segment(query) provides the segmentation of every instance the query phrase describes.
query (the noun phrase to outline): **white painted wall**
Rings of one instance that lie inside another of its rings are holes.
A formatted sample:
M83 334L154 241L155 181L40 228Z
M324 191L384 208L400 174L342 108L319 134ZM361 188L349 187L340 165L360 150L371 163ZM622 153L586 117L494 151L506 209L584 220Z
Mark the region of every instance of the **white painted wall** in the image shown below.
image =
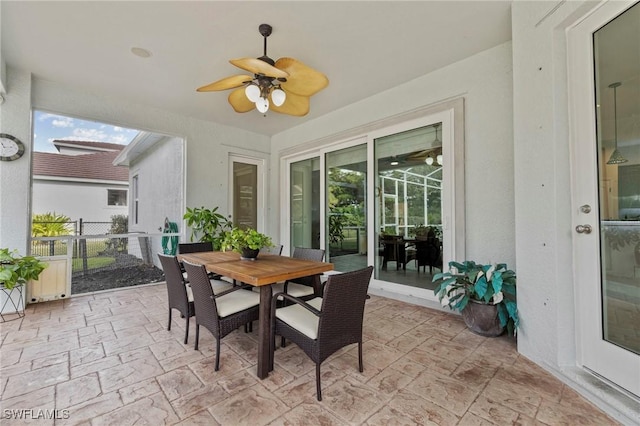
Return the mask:
M96 222L110 222L113 215L128 215L128 206L107 206L107 189L128 190L128 184L105 183L101 184L92 184L77 182L64 182L49 180L33 180L33 198L32 210L33 214L41 214L49 212L66 215L72 220L77 220L81 218L85 221Z
M279 152L283 150L291 151L293 147L311 142L410 111L457 97L464 97L465 103L466 242L467 258L483 262L499 261L504 262L515 268L513 159L511 43L506 43L429 74L274 136L272 140L272 169L279 171L272 174L270 206L279 205L280 197L278 176L286 171L279 170ZM278 222L270 222L268 227L278 227Z
M135 159L129 166L130 182L133 175L138 175L139 205L138 224L133 224L133 200L130 201L129 212L129 231L134 232L143 232L153 234L161 233L166 217L169 221L178 223L179 231L184 233L182 217L185 212L183 167L184 161L183 142L181 138L167 137L158 142L142 156ZM153 262L159 267L159 262L155 253L162 252L161 239L155 238L152 241Z
M25 154L20 159L10 162L0 162L0 247L13 249L17 249L21 254L25 254L28 246L28 237L30 230L29 208L30 198L30 177L32 149L31 138L31 107L30 103L31 93L31 83L29 74L16 72L7 66L5 102L0 105L0 133L10 134L21 140L25 146Z

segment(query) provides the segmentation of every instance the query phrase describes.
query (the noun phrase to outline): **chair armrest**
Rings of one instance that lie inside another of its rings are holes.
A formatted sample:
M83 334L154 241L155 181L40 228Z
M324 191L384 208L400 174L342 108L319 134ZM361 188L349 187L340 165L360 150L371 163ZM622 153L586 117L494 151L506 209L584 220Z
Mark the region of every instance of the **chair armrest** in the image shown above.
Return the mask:
M272 315L276 316L275 315L275 308L278 298L281 297L285 299L293 302L300 305L312 313L317 316L321 316L321 311L308 304L301 299L290 295L286 293L281 292L273 295L272 298Z

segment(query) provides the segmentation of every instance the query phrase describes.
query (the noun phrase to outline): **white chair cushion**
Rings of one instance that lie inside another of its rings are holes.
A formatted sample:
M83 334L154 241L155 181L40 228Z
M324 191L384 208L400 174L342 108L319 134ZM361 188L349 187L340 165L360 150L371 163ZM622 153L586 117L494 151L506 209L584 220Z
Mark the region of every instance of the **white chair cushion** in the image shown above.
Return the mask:
M216 303L219 317L224 317L244 310L254 306L258 306L260 302L260 296L253 292L242 289L240 289L223 296L216 298Z
M287 287L287 294L296 297L303 297L313 295L314 291L313 287L303 285L290 282ZM284 292L284 283L277 283L272 285L272 294ZM257 287L253 289L259 291ZM278 300L282 300L281 296Z
M321 273L320 279L322 283L325 283L328 279L329 276L332 275L342 274L342 272L333 270L329 270L331 271L327 271L322 274Z
M218 294L231 288L233 288L233 285L228 283L215 280L210 280L211 285L214 292L214 294ZM187 283L186 286L188 301L193 303L193 295L191 287L189 283Z
M303 307L297 304L284 307L276 310L276 317L307 336L312 339L317 339L317 334L319 321L319 317L315 315ZM316 298L306 302L317 309L320 309L322 302L322 298Z

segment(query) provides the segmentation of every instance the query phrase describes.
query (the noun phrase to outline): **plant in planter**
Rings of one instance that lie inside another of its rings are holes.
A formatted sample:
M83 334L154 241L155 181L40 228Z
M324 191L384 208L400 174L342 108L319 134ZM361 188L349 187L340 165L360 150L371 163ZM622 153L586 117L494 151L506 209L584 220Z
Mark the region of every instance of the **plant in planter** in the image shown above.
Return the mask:
M0 248L0 284L10 291L14 287L26 284L30 280L36 280L42 272L48 265L35 257L31 256L20 256L16 250L12 251L6 248Z
M514 271L508 269L506 264L489 265L477 264L472 261L466 261L462 263L449 262L449 272L440 273L435 275L432 281L439 283L434 290L442 305L461 312L462 316L470 330L478 334L486 336L496 336L501 334L506 328L509 335L515 335L519 324L516 300L516 275Z
M231 230L225 232L221 244L222 250L232 250L240 253L243 259L255 259L257 256L261 248L274 246L270 237L251 228L242 229L234 226Z
M194 238L198 238L198 242L212 242L214 250L220 250L225 231L231 229L232 225L231 221L223 215L217 212L218 206L211 209L207 209L203 207L199 208L191 208L187 207L187 211L183 217L187 222L187 224L191 229L190 241L194 242Z

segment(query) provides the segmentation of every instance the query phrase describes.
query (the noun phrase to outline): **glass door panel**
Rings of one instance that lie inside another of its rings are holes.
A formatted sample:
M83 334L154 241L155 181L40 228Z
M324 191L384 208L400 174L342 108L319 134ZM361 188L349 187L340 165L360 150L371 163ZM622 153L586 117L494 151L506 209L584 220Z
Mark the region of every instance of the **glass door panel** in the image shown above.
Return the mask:
M640 125L633 120L640 115L640 3L594 33L596 100L598 106L596 115L597 139L596 152L601 154L598 159L599 201L600 228L602 237L600 243L601 267L602 339L635 354L640 354ZM626 39L625 47L620 45L622 39Z
M234 224L242 228L249 228L258 229L257 218L258 194L257 195L258 181L258 165L243 163L233 161L233 211L232 216Z
M365 143L355 146L327 153L325 158L326 180L326 237L325 248L327 261L334 263L335 269L344 272L356 270L367 266L366 204L367 160L367 148Z
M433 266L441 267L442 229L442 182L443 178L442 153L442 143L440 137L441 122L435 124L374 139L374 153L377 194L375 218L377 234L375 243L379 253L375 258L375 278L390 282L425 288L429 288L432 276L425 272L432 271ZM427 238L429 238L429 247L427 250Z
M291 254L296 247L320 248L320 157L315 157L290 164L290 242Z

